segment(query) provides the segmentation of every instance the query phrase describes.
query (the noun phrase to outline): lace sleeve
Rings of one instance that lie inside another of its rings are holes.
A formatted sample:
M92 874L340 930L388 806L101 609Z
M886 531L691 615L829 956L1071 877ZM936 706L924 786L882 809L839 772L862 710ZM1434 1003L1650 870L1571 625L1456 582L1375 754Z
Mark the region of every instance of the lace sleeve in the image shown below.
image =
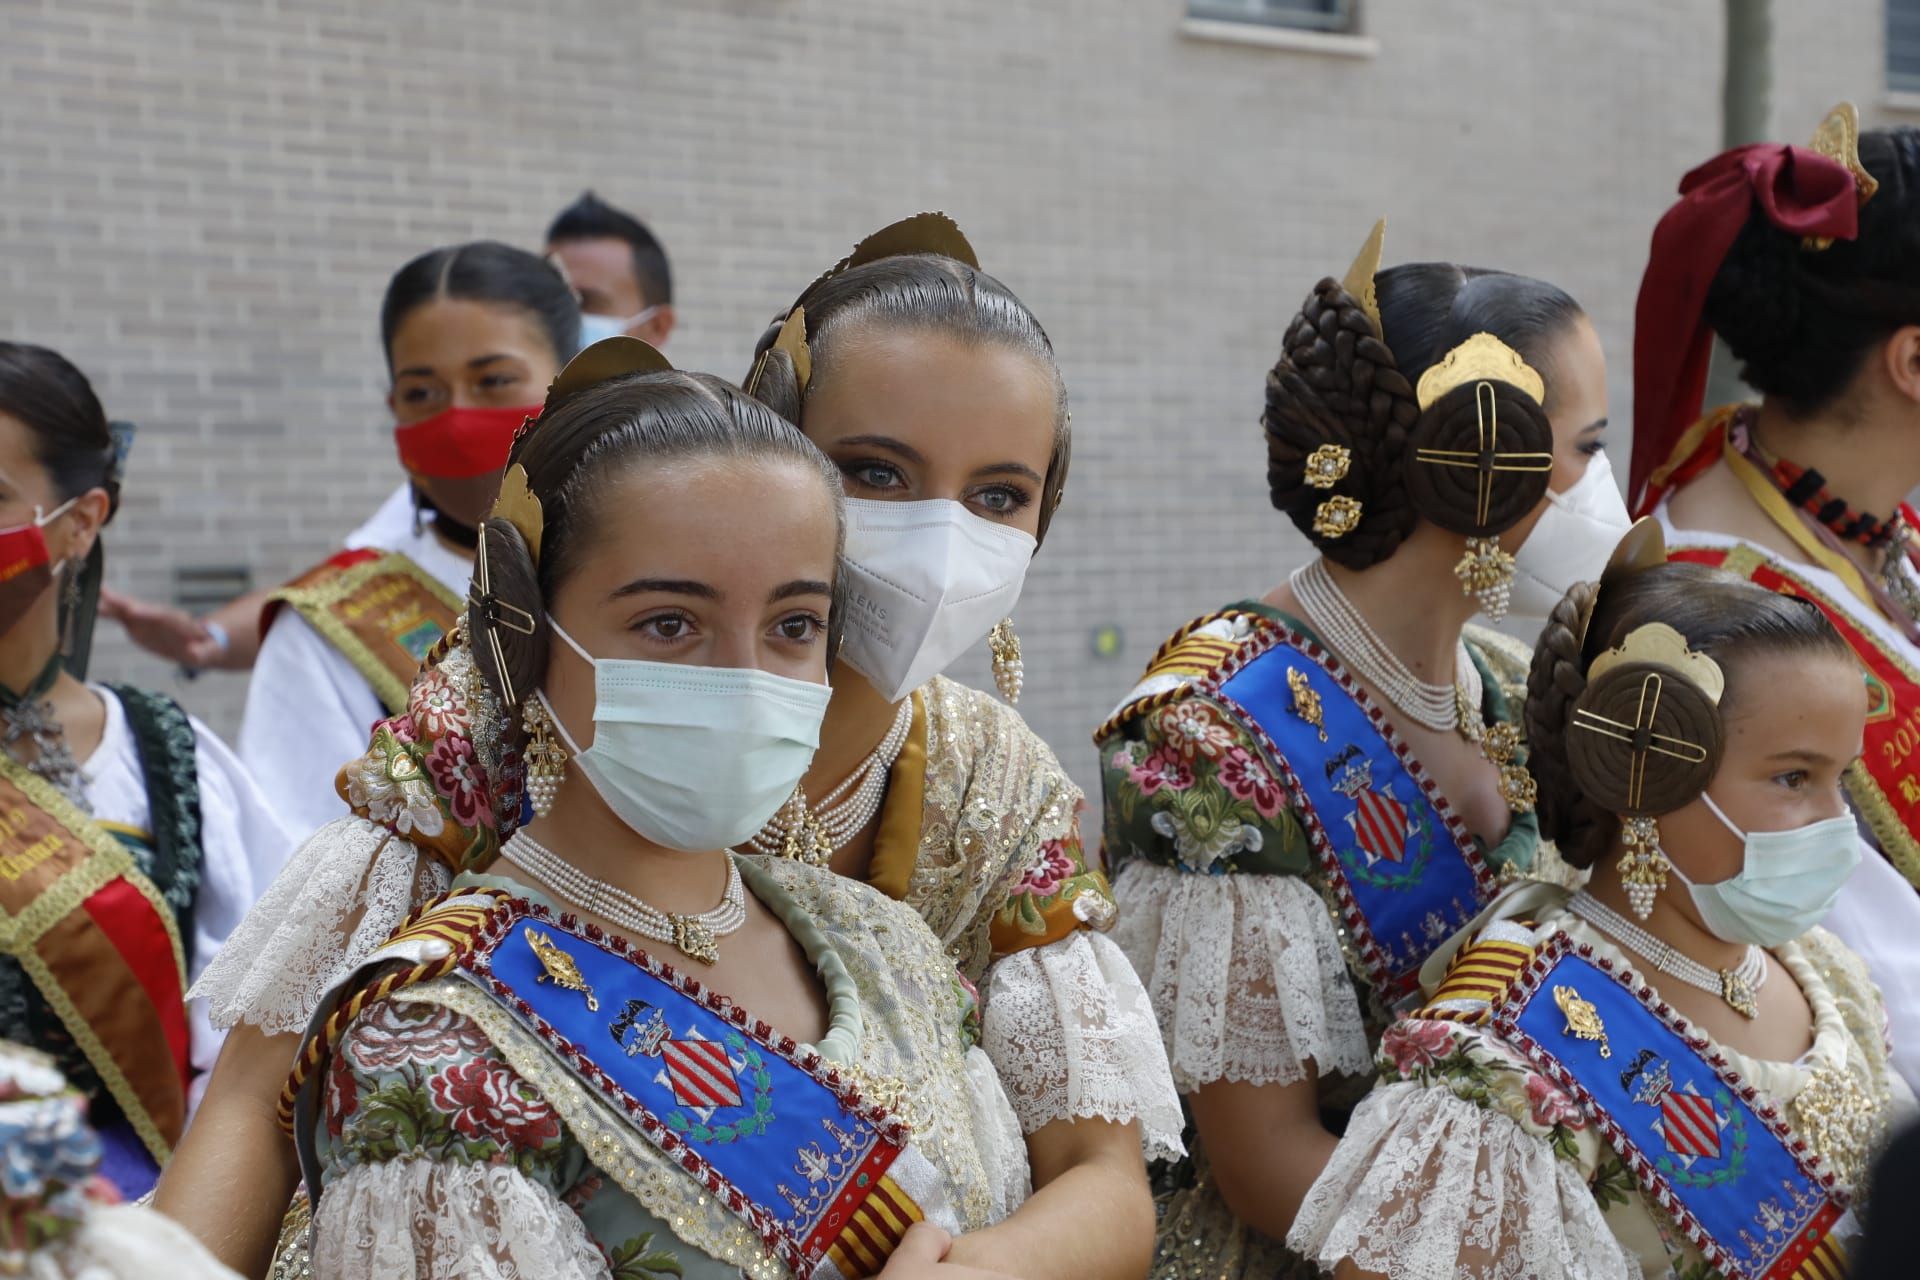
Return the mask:
M1056 1119L1095 1118L1122 1124L1139 1120L1148 1159L1182 1155L1182 1115L1153 1012L1141 983L1117 946L1105 936L1081 931L1046 946L1015 952L996 961L988 971L983 1009L983 1045L1001 1076L1024 1131L1030 1133Z
M322 996L379 946L414 906L449 886L449 874L441 864L421 855L412 844L361 818L341 818L322 828L305 843L235 929L190 993L205 999L212 1024L224 1030L244 1020L271 1034L304 1033Z
M1366 1271L1404 1280L1519 1280L1551 1276L1598 1280L1641 1280L1641 1268L1617 1243L1575 1162L1558 1157L1548 1139L1527 1131L1509 1115L1467 1101L1451 1089L1407 1081L1380 1086L1361 1104L1326 1169L1308 1193L1287 1240L1289 1247L1330 1272L1343 1259Z
M1306 881L1284 875L1200 875L1148 863L1134 863L1121 872L1115 887L1121 913L1113 935L1146 985L1179 1090L1189 1093L1215 1080L1287 1085L1306 1078L1305 1063L1312 1062L1319 1073L1370 1074L1371 1060L1357 995L1325 905Z
M536 1275L546 1280L609 1280L608 1264L577 1216L548 1189L508 1164L452 1164L412 1158L381 1163L355 1165L328 1183L314 1217L313 1273L341 1280L507 1280Z
M986 1173L986 1182L992 1201L987 1220L989 1224L1003 1220L1020 1207L1031 1195L1031 1172L1027 1157L1024 1136L996 1068L981 1047L970 1047L964 1061L969 1116Z

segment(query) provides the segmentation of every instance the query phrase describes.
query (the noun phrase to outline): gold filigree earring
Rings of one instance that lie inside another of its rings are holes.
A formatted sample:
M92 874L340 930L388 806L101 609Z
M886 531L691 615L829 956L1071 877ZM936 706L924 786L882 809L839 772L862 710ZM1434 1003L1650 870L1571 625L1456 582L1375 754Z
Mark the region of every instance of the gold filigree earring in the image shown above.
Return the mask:
M523 726L528 739L525 755L527 792L536 816L545 817L550 811L565 776L569 755L559 742L552 718L539 698L528 698L523 711Z
M1453 569L1464 593L1476 599L1487 616L1496 622L1504 618L1508 610L1516 564L1515 558L1504 550L1496 537L1468 537L1463 556Z
M1642 922L1650 916L1656 896L1667 887L1671 861L1660 844L1657 826L1654 817L1638 816L1625 818L1622 827L1622 840L1625 848L1620 865L1620 876L1634 914Z
M994 680L999 691L1009 704L1017 704L1024 685L1024 672L1020 642L1009 617L997 623L988 636Z

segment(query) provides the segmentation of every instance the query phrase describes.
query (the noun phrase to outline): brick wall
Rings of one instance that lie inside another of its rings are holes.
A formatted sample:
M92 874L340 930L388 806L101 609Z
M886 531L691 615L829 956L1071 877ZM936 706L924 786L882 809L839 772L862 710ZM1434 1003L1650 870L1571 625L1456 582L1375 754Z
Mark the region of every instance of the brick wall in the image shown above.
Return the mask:
M1315 278L1343 270L1375 215L1390 217L1387 262L1441 256L1546 275L1583 299L1609 346L1615 421L1628 417L1627 336L1647 234L1680 173L1718 140L1719 3L1368 0L1374 57L1331 56L1183 37L1179 0L695 0L408 0L0 0L0 333L60 347L93 377L112 413L141 424L124 512L109 536L111 582L164 597L176 566L247 564L259 583L281 579L325 553L394 484L375 314L386 276L408 256L441 243L488 235L532 246L550 214L587 184L649 219L674 254L682 323L669 352L680 365L740 376L754 336L799 287L868 230L921 207L948 209L1053 333L1067 373L1078 436L1068 499L1017 615L1027 652L1029 716L1085 783L1094 783L1087 733L1164 633L1189 615L1277 582L1305 546L1266 504L1257 420L1263 378L1285 323ZM1780 8L1775 122L1797 137L1842 95L1878 114L1880 4L1834 0ZM175 689L174 677L103 626L97 671ZM175 691L220 728L235 724L244 682L214 675ZM1124 629L1118 657L1095 658L1089 636L1104 623Z

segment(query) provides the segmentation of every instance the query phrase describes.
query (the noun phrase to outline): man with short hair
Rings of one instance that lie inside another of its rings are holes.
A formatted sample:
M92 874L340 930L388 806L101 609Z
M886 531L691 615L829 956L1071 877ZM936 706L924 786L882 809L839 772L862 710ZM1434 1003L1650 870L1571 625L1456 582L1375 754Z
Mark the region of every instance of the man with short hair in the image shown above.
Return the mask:
M589 189L555 218L546 233L547 250L579 294L583 315L582 346L602 338L623 334L643 339L657 347L663 346L674 324L670 265L664 248L649 228L635 217L607 203Z

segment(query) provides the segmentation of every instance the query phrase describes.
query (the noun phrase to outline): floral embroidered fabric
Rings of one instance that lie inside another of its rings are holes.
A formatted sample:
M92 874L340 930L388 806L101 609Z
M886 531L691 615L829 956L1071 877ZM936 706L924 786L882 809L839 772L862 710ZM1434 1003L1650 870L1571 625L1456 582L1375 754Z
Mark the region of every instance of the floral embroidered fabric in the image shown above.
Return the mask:
M1576 1101L1488 1027L1413 1017L1396 1023L1383 1035L1377 1058L1382 1083L1358 1108L1340 1147L1303 1205L1288 1243L1328 1268L1350 1256L1361 1269L1415 1277L1462 1276L1490 1280L1547 1274L1638 1277L1711 1275L1700 1254L1649 1199ZM1890 1119L1912 1113L1912 1095L1887 1066L1877 996L1862 970L1831 937L1817 930L1773 953L1804 993L1814 1015L1814 1046L1796 1063L1762 1062L1716 1046L1738 1072L1777 1104L1831 1168L1861 1170L1856 1153L1873 1148ZM1550 908L1533 931L1497 920L1488 931L1511 941L1532 942L1560 929L1622 966L1630 963L1607 938L1578 919ZM1840 1097L1873 1099L1866 1107L1832 1104Z

